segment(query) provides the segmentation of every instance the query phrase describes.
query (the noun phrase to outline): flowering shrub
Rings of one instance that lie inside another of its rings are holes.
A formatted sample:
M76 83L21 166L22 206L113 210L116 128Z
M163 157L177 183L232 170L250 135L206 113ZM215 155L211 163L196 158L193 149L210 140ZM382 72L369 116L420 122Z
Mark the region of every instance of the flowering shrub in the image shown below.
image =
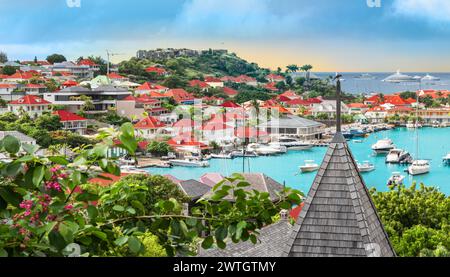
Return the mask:
M170 181L162 177L152 175L150 179L158 189L150 189L141 182L143 177L128 178L108 188L102 189L95 185L88 184L88 180L93 177L102 178L101 172L120 176L120 168L116 161L107 157L108 149L112 147L121 147L133 156L137 147L137 142L132 125L126 122L118 131L110 129L101 131L97 138L102 142L72 150L77 153L73 159L57 155L42 157L36 155L37 146L21 145L15 137L7 136L0 142L0 151L9 155L9 160L0 161L0 256L139 256L157 252L158 256L181 254L195 255L195 245L200 239L202 247L209 248L215 245L221 248L227 247L225 242L230 240L236 242L250 240L255 243L260 228L273 222L273 218L282 209L288 209L300 202L300 192L287 189L279 193L279 200L273 203L268 194L245 190L249 185L238 175L228 179L232 185L217 184L209 198L199 200L189 214L183 212L183 202L187 201L175 190L170 188ZM157 245L161 245L165 251L163 255ZM231 196L233 201L226 200L226 196ZM205 238L200 234L208 234ZM118 146L116 140L121 142Z

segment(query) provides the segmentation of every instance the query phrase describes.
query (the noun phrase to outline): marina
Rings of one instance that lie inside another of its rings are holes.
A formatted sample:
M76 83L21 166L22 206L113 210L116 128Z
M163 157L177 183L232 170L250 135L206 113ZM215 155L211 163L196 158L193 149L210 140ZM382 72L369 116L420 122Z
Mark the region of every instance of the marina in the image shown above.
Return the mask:
M448 139L442 139L450 137L450 128L434 128L426 127L418 130L420 137L421 158L430 162L431 170L429 174L412 176L407 173L408 166L401 164L386 164L386 155L375 155L370 147L380 140L389 137L398 148L413 153L415 149L414 129L400 128L374 133L360 142L349 141L349 145L354 155L356 160L368 162L374 166L375 170L363 173L363 177L369 189L373 187L381 191L386 191L388 188L386 184L395 171L405 176L404 184L409 185L414 182L423 183L430 186L438 186L445 194L450 195L450 184L447 180L450 176L450 167L444 163L443 159L450 150ZM312 160L320 164L327 149L323 147L315 147L306 151L289 150L286 154L246 158L244 162L246 172L253 172L264 173L281 183L303 191L308 191L316 175L316 172L299 174L299 166L303 165L305 161ZM236 172L242 172L243 159L239 157L234 159L213 159L209 160L210 167L204 168L175 167L171 168L149 168L146 170L152 174L169 174L182 179L197 179L206 173L216 172L226 176L230 175Z

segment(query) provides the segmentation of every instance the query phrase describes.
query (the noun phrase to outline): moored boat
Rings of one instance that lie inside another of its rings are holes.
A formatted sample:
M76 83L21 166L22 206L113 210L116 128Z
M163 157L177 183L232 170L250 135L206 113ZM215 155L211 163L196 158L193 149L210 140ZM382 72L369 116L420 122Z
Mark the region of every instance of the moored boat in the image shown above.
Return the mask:
M121 168L120 169L121 173L132 174L148 174L148 172L144 170L136 168L135 166L127 165L123 165L119 167Z
M405 178L406 177L399 172L393 172L391 177L388 180L387 186L395 185L399 185L404 183L403 182Z
M444 157L443 158L443 162L446 164L450 164L450 153L449 153Z
M407 151L400 149L392 149L390 151L386 157L386 163L391 163L395 164L396 163L400 163L410 157L410 155Z
M304 165L300 166L299 168L302 173L305 173L317 171L320 167L315 161L311 160L306 160Z
M392 140L390 139L383 139L378 141L373 145L372 146L372 150L373 150L377 153L389 153L389 151L395 148L395 145L394 145Z
M362 163L358 163L357 165L358 169L361 173L370 172L375 170L375 165L369 162L369 161L365 161Z
M413 176L418 175L426 174L430 172L430 165L429 161L425 160L415 160L408 168L408 173Z
M242 150L235 150L237 151L233 151L232 154L235 157L258 157L259 155L254 151L245 151L245 152Z
M288 150L308 150L314 147L314 144L307 142L303 142L296 139L295 138L281 137L278 142L281 146L283 146L287 147Z
M185 160L179 159L172 159L174 160L169 160L169 163L174 166L194 167L209 167L209 162L192 159L183 159Z
M233 159L234 157L233 153L226 153L222 152L218 154L210 154L211 158L216 159Z

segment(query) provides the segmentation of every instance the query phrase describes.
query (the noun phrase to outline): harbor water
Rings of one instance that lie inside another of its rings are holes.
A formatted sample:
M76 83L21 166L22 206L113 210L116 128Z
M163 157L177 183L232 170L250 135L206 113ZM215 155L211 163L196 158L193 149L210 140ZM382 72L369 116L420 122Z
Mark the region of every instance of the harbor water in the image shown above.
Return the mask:
M450 150L450 128L419 128L419 158L431 160L431 170L429 174L411 177L405 171L408 167L404 165L389 165L385 163L385 155L374 155L370 147L380 139L387 138L392 139L396 147L409 151L414 158L416 157L416 131L404 128L397 129L374 133L364 139L362 143L357 143L352 140L348 142L354 156L360 162L368 161L376 165L376 170L369 173L362 174L366 184L369 188L373 187L380 191L387 191L387 181L393 172L402 172L406 177L404 183L409 186L414 182L436 187L446 194L450 196L450 167L443 164L442 159ZM317 172L302 174L299 170L299 166L304 164L305 160L313 160L317 163L321 163L326 151L326 147L318 147L305 151L290 151L285 155L251 158L245 158L245 172L263 173L281 183L293 188L308 192ZM224 177L236 173L243 172L243 158L237 158L232 160L224 160L214 159L210 160L210 167L202 168L175 167L171 168L152 168L146 169L152 174L169 174L183 180L192 179L197 179L206 173L221 173Z

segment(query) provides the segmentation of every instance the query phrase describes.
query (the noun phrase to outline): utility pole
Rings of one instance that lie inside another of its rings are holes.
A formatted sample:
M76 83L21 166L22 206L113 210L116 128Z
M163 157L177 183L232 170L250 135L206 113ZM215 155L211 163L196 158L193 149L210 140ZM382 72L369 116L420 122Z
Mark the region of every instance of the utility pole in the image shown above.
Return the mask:
M122 55L124 54L116 53L110 53L110 51L108 50L106 50L107 56L107 77L110 73L110 57Z
M336 81L336 133L340 133L342 132L341 123L341 83L340 78L343 76L337 73L336 72L336 77L334 78Z

